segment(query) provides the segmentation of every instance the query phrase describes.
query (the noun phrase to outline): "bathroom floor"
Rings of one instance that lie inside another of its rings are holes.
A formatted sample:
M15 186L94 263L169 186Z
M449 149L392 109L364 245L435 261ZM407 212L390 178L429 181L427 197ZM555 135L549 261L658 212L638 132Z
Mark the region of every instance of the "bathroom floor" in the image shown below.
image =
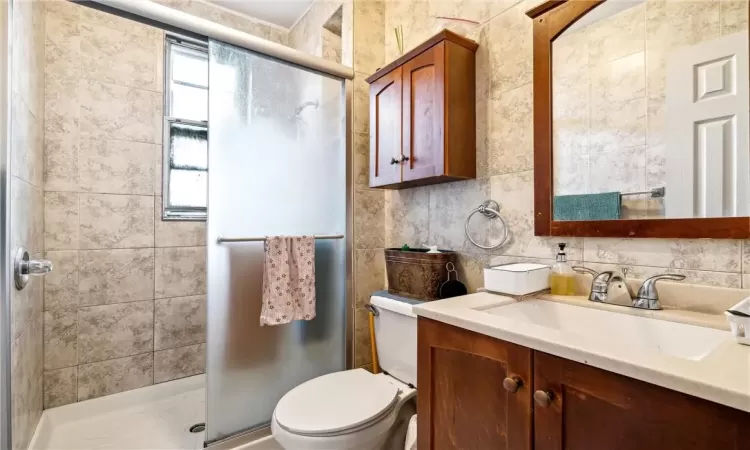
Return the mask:
M55 408L44 411L29 450L126 450L186 450L203 448L205 432L192 433L188 430L192 425L205 422L205 377L201 375ZM249 450L281 450L274 440L270 438L243 447Z

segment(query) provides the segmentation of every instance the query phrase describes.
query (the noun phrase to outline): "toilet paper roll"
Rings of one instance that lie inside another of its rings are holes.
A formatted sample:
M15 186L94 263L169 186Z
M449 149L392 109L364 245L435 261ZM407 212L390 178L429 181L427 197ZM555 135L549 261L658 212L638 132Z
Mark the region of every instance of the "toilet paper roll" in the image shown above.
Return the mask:
M413 415L409 421L404 450L417 450L417 415Z

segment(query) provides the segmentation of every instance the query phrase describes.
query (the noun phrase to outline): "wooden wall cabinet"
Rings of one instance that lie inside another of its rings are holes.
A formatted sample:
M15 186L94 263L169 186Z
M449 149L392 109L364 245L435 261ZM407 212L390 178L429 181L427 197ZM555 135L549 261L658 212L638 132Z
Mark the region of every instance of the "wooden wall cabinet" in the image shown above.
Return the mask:
M745 412L637 380L420 317L418 323L418 450L445 449L573 450L715 450L719 449L750 450L747 433L750 428L750 414ZM515 393L505 389L519 386Z
M475 52L478 46L475 42L445 30L366 79L370 86L370 187L397 189L474 178L476 174L475 111Z

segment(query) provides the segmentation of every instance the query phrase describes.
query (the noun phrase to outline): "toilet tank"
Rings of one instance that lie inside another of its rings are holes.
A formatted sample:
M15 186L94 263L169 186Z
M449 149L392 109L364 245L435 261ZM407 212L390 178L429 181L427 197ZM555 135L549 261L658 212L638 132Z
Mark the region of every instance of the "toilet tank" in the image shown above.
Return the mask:
M379 365L381 369L400 381L416 386L417 382L417 316L413 313L411 303L378 296L372 296L370 302L379 313L375 318L375 338Z

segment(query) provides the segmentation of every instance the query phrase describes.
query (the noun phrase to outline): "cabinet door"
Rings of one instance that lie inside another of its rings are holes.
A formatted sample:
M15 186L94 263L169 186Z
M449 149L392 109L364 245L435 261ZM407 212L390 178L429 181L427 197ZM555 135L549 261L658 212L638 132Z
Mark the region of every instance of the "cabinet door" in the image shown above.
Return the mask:
M421 179L444 174L444 77L445 43L441 42L408 61L402 66L403 74L403 117L404 137L402 154L409 159L403 158L403 180L408 181Z
M462 329L419 317L418 322L418 450L490 449L531 450L531 367L532 361L531 350ZM504 378L516 378L521 386L514 394L503 387Z
M750 449L750 438L746 435L750 429L750 414L654 385L539 352L534 352L534 386L536 390L553 394L549 405L537 404L534 411L534 441L536 450L687 450Z
M401 168L400 159L401 155L402 135L401 113L402 109L402 70L400 66L370 85L370 187L378 187L401 182Z

